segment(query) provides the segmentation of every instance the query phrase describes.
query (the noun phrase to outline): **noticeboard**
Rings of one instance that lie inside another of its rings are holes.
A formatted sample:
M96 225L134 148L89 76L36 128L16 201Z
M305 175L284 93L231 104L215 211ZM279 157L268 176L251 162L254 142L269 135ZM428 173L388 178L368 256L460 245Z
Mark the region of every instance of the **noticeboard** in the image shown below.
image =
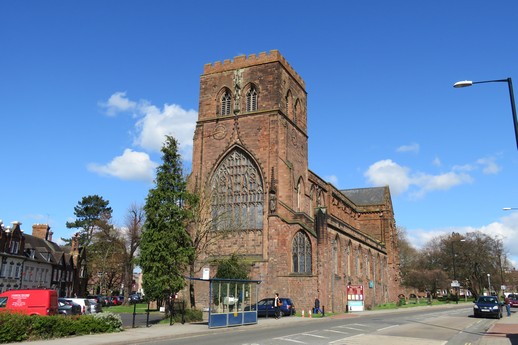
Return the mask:
M364 309L364 292L363 285L348 285L347 288L347 300L348 310L351 311L363 311Z

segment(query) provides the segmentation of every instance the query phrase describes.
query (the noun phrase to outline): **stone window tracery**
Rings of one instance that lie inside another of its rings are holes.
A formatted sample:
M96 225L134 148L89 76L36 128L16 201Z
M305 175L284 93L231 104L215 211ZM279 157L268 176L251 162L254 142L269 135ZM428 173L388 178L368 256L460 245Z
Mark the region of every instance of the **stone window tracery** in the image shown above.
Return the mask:
M230 115L231 111L231 95L229 91L228 90L224 92L221 98L221 116Z
M257 109L257 92L256 87L252 85L246 94L246 111L249 112L256 111Z
M215 230L235 230L262 229L263 225L263 217L264 199L263 184L258 170L255 165L246 153L239 149L234 149L225 157L216 170L212 179L212 188L213 192L212 201L212 212L214 227Z
M312 269L311 266L312 266L311 243L308 236L302 231L299 231L295 236L292 243L292 250L293 272L296 273L311 274Z

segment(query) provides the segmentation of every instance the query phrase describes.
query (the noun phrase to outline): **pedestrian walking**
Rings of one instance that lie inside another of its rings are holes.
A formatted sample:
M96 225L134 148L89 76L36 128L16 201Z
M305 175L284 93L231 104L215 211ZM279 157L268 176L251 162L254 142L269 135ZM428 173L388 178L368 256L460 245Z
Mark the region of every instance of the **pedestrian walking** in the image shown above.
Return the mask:
M322 309L320 307L320 302L318 298L319 297L315 298L314 306L313 310L313 314L317 314L318 313L323 314Z
M511 317L511 308L510 301L508 297L505 297L504 301L507 313L508 318L510 315Z
M282 304L282 300L279 298L279 294L277 293L275 293L274 306L275 314L275 318L278 319L281 317L281 313L280 308Z

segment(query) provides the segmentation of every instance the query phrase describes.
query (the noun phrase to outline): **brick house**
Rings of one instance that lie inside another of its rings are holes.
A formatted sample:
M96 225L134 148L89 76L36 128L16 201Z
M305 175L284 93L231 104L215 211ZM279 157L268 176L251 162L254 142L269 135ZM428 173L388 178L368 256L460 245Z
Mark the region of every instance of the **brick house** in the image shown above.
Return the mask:
M307 98L304 81L277 50L257 55L238 56L233 59L206 65L200 79L199 112L194 138L192 169L188 184L192 190L204 186L211 190L211 208L214 232L229 228L233 229L230 237L215 244L199 259L197 268L210 267L211 260L234 253L240 255L250 262L251 279L262 281L259 288L260 298L273 296L276 291L282 296L291 297L299 310L312 307L314 298L318 297L327 310L337 312L346 310L348 284L365 286L365 307L396 300L399 288L398 257L396 227L389 188L385 187L340 190L308 169ZM195 286L197 306L207 305L207 285L196 281ZM215 267L211 267L211 274L215 274Z
M80 295L85 282L80 275L86 261L85 252L78 247L78 235L72 239L72 247L61 247L52 240L52 232L47 224L34 224L32 228L32 235L25 234L21 227L21 222L12 222L13 227L5 226L0 220L0 292L15 289L26 289L43 288L56 290L59 296L69 296Z

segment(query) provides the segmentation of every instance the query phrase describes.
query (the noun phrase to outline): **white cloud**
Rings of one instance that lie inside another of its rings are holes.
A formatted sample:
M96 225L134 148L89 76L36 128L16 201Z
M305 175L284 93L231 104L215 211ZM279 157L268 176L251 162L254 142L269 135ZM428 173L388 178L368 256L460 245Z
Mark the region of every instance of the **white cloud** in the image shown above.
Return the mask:
M165 140L165 135L171 135L178 141L180 154L184 160L190 161L192 156L193 136L198 113L194 110L184 110L181 106L173 104L171 105L165 104L162 110L152 105L147 104L140 107L140 111L144 116L135 124L137 133L134 144L151 151L160 151Z
M409 176L409 169L401 166L391 160L383 160L372 164L364 174L367 178L369 183L375 186L384 186L389 185L391 192L396 195L406 192L411 184L411 180Z
M448 172L438 175L432 175L419 173L414 176L411 180L413 185L417 186L419 190L413 193L414 196L420 197L430 191L441 190L446 190L450 189L455 186L468 183L472 183L473 179L470 175L463 173Z
M396 151L399 152L413 152L418 153L420 149L420 145L416 143L413 143L409 145L404 145L399 147Z
M142 180L151 182L154 176L154 172L158 164L152 161L151 160L148 154L141 152L136 152L126 148L121 156L117 156L110 162L104 165L99 165L94 163L88 164L88 170L103 175L107 175L123 179L124 180Z
M432 162L434 166L440 167L442 164L441 160L437 157L432 161L434 162Z
M477 159L477 163L483 166L482 170L484 174L488 175L492 174L496 174L500 172L502 169L499 165L495 163L495 158L493 157L489 157L485 158Z
M378 186L382 186L389 185L392 194L397 195L403 193L412 188L412 196L418 197L422 197L428 192L436 190L446 190L458 185L467 183L471 183L473 179L468 174L451 172L438 175L432 175L421 173L411 173L410 169L399 165L391 160L383 160L372 164L364 174L371 185Z
M328 175L330 176L325 176L324 179L329 182L334 186L337 188L339 188L338 183L338 177L335 175Z
M126 98L126 92L117 92L110 96L107 102L98 102L99 106L106 109L106 114L110 116L115 116L117 113L131 111L135 110L137 106L137 103Z
M184 161L190 161L192 157L193 136L197 118L197 112L194 110L187 110L176 104L165 104L162 109L152 104L146 100L133 101L126 97L126 92L114 92L106 102L98 102L99 106L105 110L107 114L112 116L124 112L131 112L134 117L136 117L133 145L141 148L149 152L160 152L167 134L173 137L178 141L179 147L179 151ZM121 157L116 157L113 161L105 166L92 165L90 170L99 172L114 171L114 167L108 168L108 166L117 163ZM122 171L111 175L122 177Z
M471 232L481 232L496 239L500 239L503 241L504 249L515 268L518 263L518 246L514 245L513 239L518 237L518 211L514 211L508 215L510 216L501 217L500 220L477 228L469 226L444 228L428 230L420 229L407 230L408 241L418 248L422 248L425 244L434 238L443 235L450 235L453 231L462 235Z

